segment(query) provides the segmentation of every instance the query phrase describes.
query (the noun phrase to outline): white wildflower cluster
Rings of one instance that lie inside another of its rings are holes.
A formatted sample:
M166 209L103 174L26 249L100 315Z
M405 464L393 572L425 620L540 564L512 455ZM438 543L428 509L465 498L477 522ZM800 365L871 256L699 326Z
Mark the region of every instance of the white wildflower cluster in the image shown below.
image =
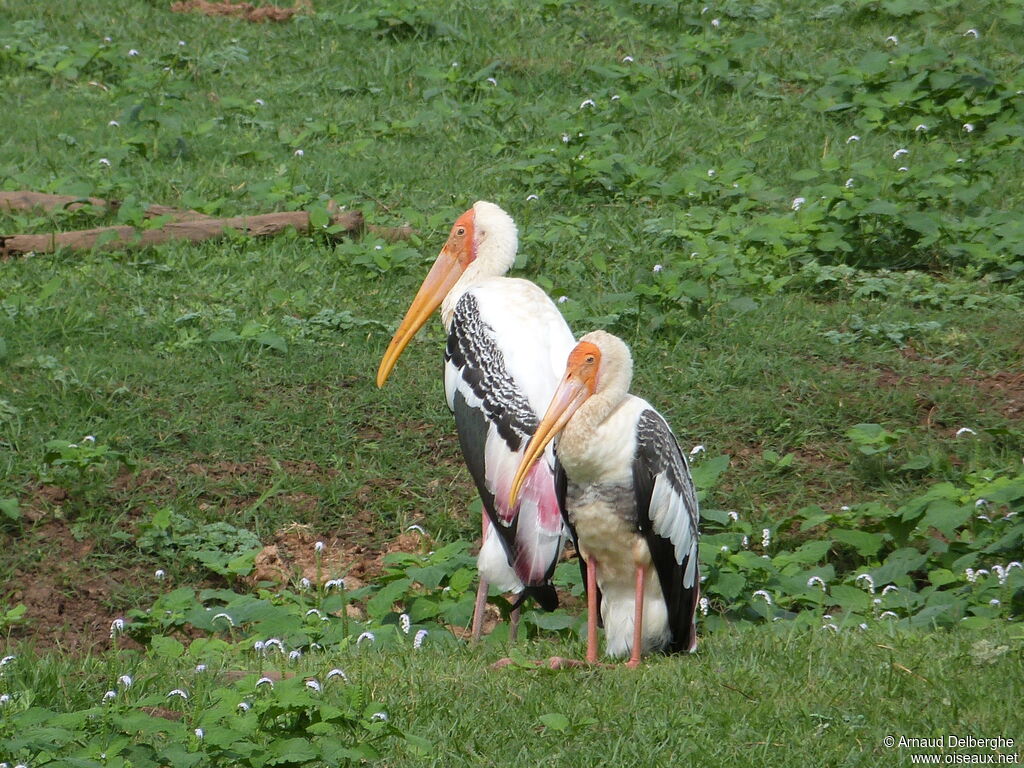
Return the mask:
M110 637L115 638L124 634L125 628L125 620L122 618L116 618L111 622L110 629Z
M348 678L347 674L340 668L332 668L326 676L326 680L330 680L335 677L340 677L343 681L347 682Z
M707 616L709 609L709 601L707 597L701 597L699 601L699 609L702 616Z
M324 587L325 591L328 591L332 589L337 589L341 590L345 589L345 583L343 578L339 578L335 579L332 579L325 582Z
M827 590L827 585L825 581L819 576L814 575L810 577L807 581L807 587L810 588L816 585L824 592Z
M771 530L768 528L764 528L762 531L762 548L766 549L770 546L771 542Z
M413 644L413 648L417 650L421 648L424 641L428 634L428 630L424 629L419 629L414 637Z
M165 696L168 698L178 697L186 701L189 697L188 693L183 689L173 689Z
M772 605L773 601L771 595L767 591L762 589L763 590L758 590L752 593L751 598L758 597L764 600L767 605Z
M871 594L875 594L875 584L873 579L868 573L861 573L855 579L855 584L859 585L863 582L865 589Z
M411 627L411 621L410 616L406 613L402 613L399 618L399 624L401 629L404 634L409 634Z
M370 642L371 644L375 642L375 634L369 631L365 631L357 637L356 644L358 646L364 641Z
M305 686L317 692L322 692L322 687L319 681L314 678L310 678L305 681Z

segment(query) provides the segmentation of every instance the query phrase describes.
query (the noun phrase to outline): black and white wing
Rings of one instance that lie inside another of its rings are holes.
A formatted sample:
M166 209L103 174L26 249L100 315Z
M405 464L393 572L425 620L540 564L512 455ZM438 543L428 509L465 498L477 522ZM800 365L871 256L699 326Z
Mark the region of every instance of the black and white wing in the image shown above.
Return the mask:
M670 428L662 416L648 407L641 413L637 423L633 476L639 528L647 541L667 606L672 639L668 651L675 652L696 650L695 614L699 598L698 531L699 512L696 493L686 460Z

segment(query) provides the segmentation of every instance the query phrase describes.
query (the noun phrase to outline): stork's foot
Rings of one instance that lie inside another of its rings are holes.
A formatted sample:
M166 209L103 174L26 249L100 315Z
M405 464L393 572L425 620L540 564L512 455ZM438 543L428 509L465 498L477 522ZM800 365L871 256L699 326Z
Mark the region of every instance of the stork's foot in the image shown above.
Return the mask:
M641 663L640 659L632 659L632 658L626 662L625 662L624 666L630 669L636 669L640 667Z

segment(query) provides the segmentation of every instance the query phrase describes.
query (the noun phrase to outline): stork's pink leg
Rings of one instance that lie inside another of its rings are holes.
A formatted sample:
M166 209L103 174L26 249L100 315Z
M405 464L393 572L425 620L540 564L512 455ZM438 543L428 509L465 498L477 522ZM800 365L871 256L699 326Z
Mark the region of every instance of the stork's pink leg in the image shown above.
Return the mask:
M596 558L590 557L587 561L587 597L588 605L586 661L590 664L596 664L598 657L597 625L598 609L596 569Z
M471 643L475 645L479 642L481 637L483 620L488 592L488 584L481 574L479 581L474 610L472 622L471 637ZM482 515L482 546L486 539L489 521L486 513Z
M644 565L638 565L636 569L635 600L635 606L633 640L631 656L626 666L630 668L636 668L640 663L642 640L642 628L644 593L646 570Z

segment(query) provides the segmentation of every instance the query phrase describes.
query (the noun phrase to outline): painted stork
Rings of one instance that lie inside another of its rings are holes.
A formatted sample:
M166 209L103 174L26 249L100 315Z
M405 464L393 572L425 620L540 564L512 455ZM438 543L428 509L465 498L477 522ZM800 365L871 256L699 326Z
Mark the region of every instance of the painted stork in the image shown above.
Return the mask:
M556 455L565 475L558 492L585 562L588 599L587 664L597 662L597 601L606 632L606 646L609 656L631 655L627 666L637 667L642 653L652 651L693 651L696 647L695 611L699 597L698 550L698 503L686 460L667 422L647 401L628 393L632 377L632 360L626 343L602 330L585 335L569 356L562 381L528 447L512 486L513 500L535 461L557 435Z
M509 497L513 476L544 408L558 386L564 362L576 341L560 313L544 291L528 280L502 277L512 267L517 250L517 231L513 219L497 205L480 200L456 220L446 242L385 352L377 374L378 388L384 384L402 351L439 305L448 336L445 354L444 378L447 403L454 414L462 453L483 502L483 543L477 560L480 579L472 626L473 641L479 640L489 583L520 596L516 606L529 594L546 610L557 608L558 600L550 579L567 535L555 491L553 450L525 475L517 503L511 505ZM515 610L511 632L515 632Z

